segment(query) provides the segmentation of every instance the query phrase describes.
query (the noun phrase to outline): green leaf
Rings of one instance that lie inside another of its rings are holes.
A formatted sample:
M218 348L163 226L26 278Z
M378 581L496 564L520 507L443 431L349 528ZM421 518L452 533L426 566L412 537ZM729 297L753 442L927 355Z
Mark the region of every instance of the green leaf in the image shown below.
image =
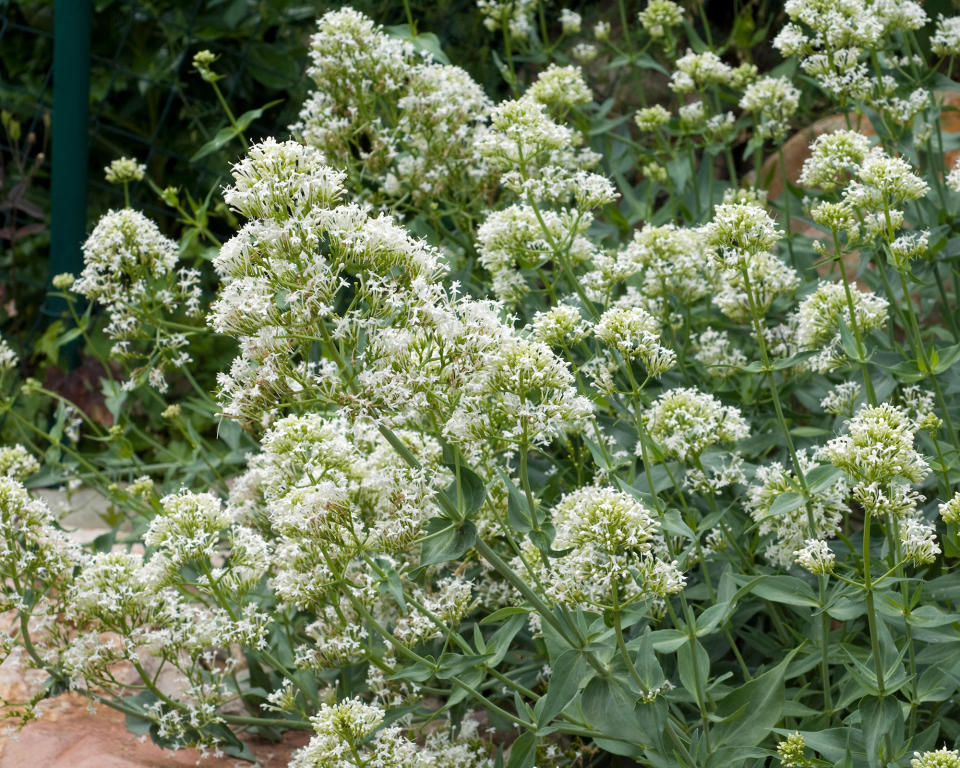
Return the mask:
M414 34L409 24L385 26L384 30L389 36L410 42L415 48L429 54L439 62L448 66L451 62L443 50L439 39L434 33L426 33Z
M584 684L592 677L593 669L579 650L572 649L562 652L552 666L552 672L547 693L537 701L534 711L537 718L537 726L542 727L550 723L573 699Z
M265 111L280 103L284 100L280 99L270 102L257 109L250 110L242 114L236 119L237 127L241 132L246 130L252 122L262 116Z
M812 493L816 493L825 490L831 486L844 475L843 471L838 468L831 465L819 465L806 473L805 478L808 488Z
M47 359L50 363L57 364L59 356L60 341L63 324L59 319L50 324L41 336L34 343L34 355L35 359L41 352Z
M128 712L125 716L125 726L129 732L138 736L143 736L150 733L151 727L154 725L153 720L145 716L142 717ZM157 697L151 691L142 691L133 696L124 697L123 702L126 707L132 709L142 710L158 701Z
M454 474L454 480L443 493L458 512L462 519L466 519L478 510L486 497L486 489L483 480L473 471L463 465L445 464Z
M507 473L498 467L499 472L508 492L508 522L512 529L519 533L526 533L534 529L534 521L530 519L529 508L525 494L519 490Z
M942 373L954 365L960 357L960 344L938 350L933 350L933 353L938 353L938 359L936 363L933 363L933 371L936 375Z
M644 633L639 639L634 665L640 679L646 688L645 693L657 690L661 687L665 680L664 674L654 649L654 645L652 637L653 633L648 626L644 629Z
M844 352L849 359L856 362L862 362L856 340L843 317L839 318L839 333L841 340L841 344Z
M660 653L669 653L675 651L686 643L688 636L683 632L673 629L666 629L662 630L656 630L651 633L651 640L654 650ZM635 641L631 641L628 647L633 647Z
M766 517L771 518L785 515L804 506L805 500L803 495L799 493L790 492L780 493L774 501L767 513Z
M115 421L119 420L120 413L128 395L128 391L123 388L119 382L112 381L105 379L100 379L101 387L101 391L104 396L104 401L108 410L114 418Z
M784 698L784 678L786 669L798 649L794 649L777 666L736 689L723 698L717 705L716 714L724 720L711 728L711 741L718 746L726 744L742 747L752 747L763 741L780 719Z
M486 651L493 654L485 661L487 668L494 668L503 660L510 648L517 633L523 628L527 621L526 613L513 616L493 633L486 643Z
M796 437L820 437L832 434L831 430L823 428L808 426L801 426L790 429L790 434Z
M750 591L758 597L777 603L789 605L820 608L820 603L807 583L796 577L784 575L773 575L757 578ZM746 579L746 576L739 576L738 579Z
M377 566L385 573L386 578L381 581L381 589L391 596L396 602L402 611L406 613L406 604L404 594L402 579L388 560L381 558L376 558Z
M705 690L708 680L710 668L709 656L698 640L688 640L687 646L677 649L677 662L678 676L682 685L698 703L705 701Z
M482 656L470 656L449 652L441 655L436 673L437 679L447 679L455 677L480 664L486 659Z
M195 162L219 150L235 137L241 136L253 121L261 117L266 110L282 102L282 99L272 101L259 108L247 111L235 119L236 125L225 126L218 131L212 139L202 146L190 158L190 162Z
M514 741L510 748L509 757L506 768L534 768L538 738L537 734L530 732L525 732Z
M581 695L581 706L585 720L594 729L604 735L593 739L606 751L626 756L640 755L639 746L656 742L661 725L660 721L664 712L663 703L660 699L637 710L637 697L614 677L595 677L588 684Z
M881 741L890 738L892 744L898 744L902 739L902 713L898 701L892 696L879 697L875 696L867 696L860 700L859 709L862 730L864 734L867 760L871 768L879 768L881 763L880 756ZM894 755L884 754L884 764Z
M203 145L190 157L190 161L194 162L203 158L219 150L239 133L233 126L226 126L218 131L212 139Z
M488 624L498 622L505 618L521 613L525 614L530 612L529 608L514 606L507 606L497 610L491 614L481 619L479 624Z
M459 525L446 519L437 517L428 521L425 529L426 535L421 541L421 552L420 567L426 566L458 559L476 543L476 528L472 522L466 521Z
M698 637L708 635L715 631L721 624L725 622L729 614L736 607L725 601L717 603L708 607L697 617L696 622L697 626L696 633Z

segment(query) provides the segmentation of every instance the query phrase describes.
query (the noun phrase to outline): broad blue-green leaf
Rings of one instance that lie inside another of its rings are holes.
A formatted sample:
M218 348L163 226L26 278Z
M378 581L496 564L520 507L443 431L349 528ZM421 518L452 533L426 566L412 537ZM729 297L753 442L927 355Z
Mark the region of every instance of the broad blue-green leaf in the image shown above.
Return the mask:
M546 695L539 699L534 709L538 726L542 727L550 723L573 699L582 686L588 681L594 670L580 651L571 649L560 654L552 666L552 673Z
M515 636L526 623L527 619L525 613L511 616L502 626L498 628L488 640L486 650L493 655L486 660L486 665L491 668L495 667L502 661L509 649Z
M773 575L757 579L750 591L757 596L772 602L797 606L820 607L819 601L808 584L797 577L782 575ZM744 575L739 579L746 579Z
M804 506L805 500L802 494L791 492L786 492L778 495L765 516L769 518L775 518L789 513Z
M421 540L421 552L420 567L458 559L476 543L476 528L472 522L466 521L459 525L444 518L437 517L429 520L425 528L425 536Z
M384 27L384 31L390 36L410 42L415 48L429 54L440 63L448 65L451 63L448 57L443 50L439 39L434 33L424 33L414 34L409 24L404 24Z
M786 670L796 651L793 651L777 666L736 689L723 698L717 705L716 715L726 719L711 728L711 742L717 745L756 746L768 735L780 719L784 696L784 677Z
M813 494L824 490L831 486L844 475L843 471L838 468L831 465L820 465L812 469L806 473L805 478L808 488Z
M704 700L705 691L709 675L710 665L709 656L699 641L693 640L677 650L678 676L682 685L691 695L695 701L700 702Z
M900 706L896 698L889 696L882 697L866 696L860 701L859 708L861 724L864 735L867 759L871 768L877 768L881 764L880 755L881 741L885 742L889 741L894 750L902 740L902 730L903 724ZM884 754L885 762L892 758L893 754Z
M538 738L536 734L531 732L526 732L517 738L510 747L509 759L505 768L533 768L536 756L536 750L538 743Z
M478 510L486 497L486 489L483 480L473 471L461 464L457 466L452 464L446 464L447 468L454 474L454 481L442 492L459 514L462 519L466 519Z
M594 739L604 749L615 754L631 756L639 754L643 745L653 743L656 739L651 729L660 729L657 719L662 709L660 699L637 710L637 699L626 687L613 677L603 678L595 676L585 688L581 697L581 707L587 724L604 735Z

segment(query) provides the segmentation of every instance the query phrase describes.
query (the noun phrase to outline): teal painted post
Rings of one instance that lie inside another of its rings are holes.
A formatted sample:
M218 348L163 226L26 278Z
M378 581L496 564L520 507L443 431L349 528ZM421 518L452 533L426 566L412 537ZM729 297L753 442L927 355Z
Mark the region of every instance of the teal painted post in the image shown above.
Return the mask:
M51 233L48 279L63 272L78 273L82 267L81 249L86 230L89 93L90 61L91 0L54 0L54 67L53 71ZM48 298L44 308L46 314L59 316L66 308L62 299Z

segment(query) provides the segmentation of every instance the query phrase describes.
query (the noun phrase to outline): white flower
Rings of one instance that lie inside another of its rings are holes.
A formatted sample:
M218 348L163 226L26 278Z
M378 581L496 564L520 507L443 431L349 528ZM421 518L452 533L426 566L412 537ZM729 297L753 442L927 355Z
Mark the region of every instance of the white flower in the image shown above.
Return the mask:
M832 572L835 561L835 556L826 541L815 539L808 539L801 548L794 552L796 563L813 574L823 574Z
M920 231L902 234L890 244L890 252L894 266L901 271L907 269L911 260L922 256L928 251L929 231Z
M914 757L911 761L911 768L960 768L960 753L956 750L949 750L945 747L935 751L928 751L921 754L920 752L914 752Z
M638 14L640 23L653 39L662 39L668 31L675 27L680 26L683 22L683 10L679 5L671 0L649 0L645 9Z
M796 112L799 106L800 91L785 77L763 77L748 86L740 102L740 108L747 112L756 114L760 122L758 133L763 138L778 138L785 135L789 127L789 122Z
M853 305L856 324L862 337L872 330L880 327L886 322L888 302L884 298L869 292L861 291L853 285L847 289L841 282L821 282L815 291L802 300L796 312L795 321L797 331L796 344L802 350L816 350L816 354L807 362L812 369L819 372L826 372L841 365L847 359L841 345L840 325L841 320L850 329L853 325L849 305ZM849 302L846 292L849 288L850 293Z
M852 417L854 412L854 406L861 393L861 386L855 382L844 382L834 387L820 402L820 406L826 412L834 415Z
M716 205L713 219L703 228L706 242L718 249L723 263L731 268L738 268L749 261L751 257L771 250L781 237L782 233L767 212L760 205L735 203Z
M17 355L4 338L0 337L0 371L10 371L15 369L19 365L19 360Z
M743 351L731 342L727 331L718 331L713 328L708 328L693 339L694 358L705 366L709 375L723 379L727 379L737 373L737 367L746 365L747 359Z
M22 445L17 444L12 446L5 446L0 449L0 475L22 482L28 477L40 471L40 465L36 458Z
M682 94L695 90L701 90L706 86L718 84L729 84L733 76L732 69L726 64L712 51L707 51L697 54L688 49L687 53L676 61L676 70L671 77L670 86L676 93Z
M930 41L932 51L939 56L953 56L960 53L960 17L952 17L946 18L941 14L938 18L936 29Z
M676 354L662 345L657 320L645 310L639 307L614 307L604 312L594 329L595 335L606 343L615 348L628 360L634 358L639 359L647 370L648 375L659 377L664 372L676 365Z
M910 560L916 565L932 563L941 550L936 541L936 527L917 516L909 516L900 521L900 538L903 557Z
M531 326L533 339L549 345L561 347L574 344L587 335L588 327L577 308L569 304L562 304L543 312L539 312L534 316Z
M590 102L592 98L592 93L584 80L582 70L574 66L559 66L552 63L546 70L542 71L524 94L524 99L531 99L553 110L565 111L573 106Z
M853 419L847 422L847 433L829 441L824 450L826 457L836 466L842 469L858 483L869 485L874 483L885 484L901 478L913 482L919 482L930 471L925 461L913 446L915 425L904 410L885 403L877 406L863 406Z
M844 179L844 175L854 175L870 150L870 140L862 134L849 130L839 130L816 137L810 146L810 156L804 161L799 179L800 183L809 186L819 187L827 191L834 190Z
M564 34L575 34L580 32L581 28L582 19L581 15L567 8L562 8L559 19Z
M960 491L958 491L950 500L939 505L939 513L944 521L948 523L955 523L960 522Z
M839 532L848 493L847 483L843 477L839 477L826 486L809 494L804 503L786 512L775 513L774 503L785 494L801 494L801 489L794 469L785 467L778 461L757 467L753 484L748 487L746 509L758 524L759 533L764 536L772 534L763 553L767 561L785 569L797 560L797 551L805 548L808 540L825 541L835 536ZM797 455L802 471L807 474L817 467L818 463L801 450Z
M662 106L658 104L653 106L640 109L636 114L634 119L638 127L643 131L651 132L655 130L659 127L668 123L670 119L670 113Z
M105 178L107 182L119 184L142 180L146 170L146 166L137 162L135 159L122 157L111 162L111 164L105 168Z
M664 393L654 402L645 416L646 426L653 438L664 448L667 455L685 461L697 459L706 448L721 442L734 442L749 436L749 427L739 410L731 406L724 406L716 397L693 388L677 388Z
M144 544L159 548L173 570L187 563L202 561L211 556L223 532L231 523L231 516L222 506L220 500L208 493L195 493L183 490L178 493L165 496L161 500L162 511L153 518L144 537Z

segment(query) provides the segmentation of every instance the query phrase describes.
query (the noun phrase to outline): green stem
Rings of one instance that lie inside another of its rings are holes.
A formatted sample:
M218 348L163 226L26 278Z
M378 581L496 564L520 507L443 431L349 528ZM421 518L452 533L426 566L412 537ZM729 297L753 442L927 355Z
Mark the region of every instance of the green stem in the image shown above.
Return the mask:
M864 588L871 647L877 677L878 691L881 698L885 696L884 677L882 658L880 653L873 591L874 587L871 578L870 528L871 514L865 510L864 518L862 554L864 571Z

